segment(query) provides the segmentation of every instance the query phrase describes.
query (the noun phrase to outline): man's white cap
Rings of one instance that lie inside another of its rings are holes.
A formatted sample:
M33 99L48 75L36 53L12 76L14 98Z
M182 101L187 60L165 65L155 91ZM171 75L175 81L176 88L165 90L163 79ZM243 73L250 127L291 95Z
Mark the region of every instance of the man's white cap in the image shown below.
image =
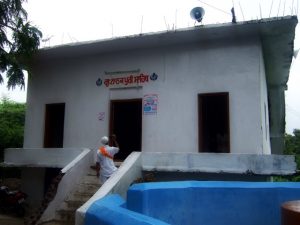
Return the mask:
M109 140L107 136L103 136L101 139L101 143L106 145L106 143L107 145Z

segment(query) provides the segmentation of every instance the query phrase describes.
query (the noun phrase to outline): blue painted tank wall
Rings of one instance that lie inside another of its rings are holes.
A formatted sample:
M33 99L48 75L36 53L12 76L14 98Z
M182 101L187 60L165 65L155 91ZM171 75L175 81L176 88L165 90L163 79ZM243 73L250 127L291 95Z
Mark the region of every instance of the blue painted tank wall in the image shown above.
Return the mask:
M118 195L109 195L93 203L87 211L85 216L85 220L84 224L87 225L100 225L98 224L105 225L171 225L155 219L126 209L126 204L124 200Z
M281 213L280 208L282 203L291 200L300 199L300 183L245 182L212 182L190 181L184 181L180 182L163 182L136 184L130 187L127 194L127 203L118 196L109 196L94 203L90 208L86 216L86 225L98 224L94 221L104 221L106 217L112 217L119 218L107 223L100 223L103 224L161 224L166 224L179 225L183 224L196 225L202 224L207 225L264 225L269 224L276 225L280 225L281 217ZM145 217L148 223L141 223ZM118 223L121 219L123 223ZM132 217L136 220L134 223Z

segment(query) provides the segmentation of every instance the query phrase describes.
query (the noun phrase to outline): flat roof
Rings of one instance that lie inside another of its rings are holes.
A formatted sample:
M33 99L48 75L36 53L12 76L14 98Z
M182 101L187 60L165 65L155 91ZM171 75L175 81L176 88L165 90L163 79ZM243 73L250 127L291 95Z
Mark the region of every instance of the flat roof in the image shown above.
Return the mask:
M181 29L150 33L112 38L93 41L72 43L47 48L39 49L36 60L43 60L85 56L90 55L107 53L137 49L149 48L207 41L212 41L222 39L245 38L251 36L258 36L262 39L266 71L269 84L276 85L281 84L286 85L288 78L289 70L293 55L293 43L295 35L295 29L297 22L297 16L288 16L284 17L280 17L231 23L226 23L207 25L202 25Z

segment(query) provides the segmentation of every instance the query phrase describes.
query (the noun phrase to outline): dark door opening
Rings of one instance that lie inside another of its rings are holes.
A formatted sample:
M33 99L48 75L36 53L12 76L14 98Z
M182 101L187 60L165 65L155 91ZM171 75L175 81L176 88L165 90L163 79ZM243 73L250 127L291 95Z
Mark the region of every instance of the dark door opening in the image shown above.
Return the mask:
M65 107L65 103L58 103L56 104L46 104L45 123L44 143L44 147L47 148L63 148L64 126Z
M112 100L110 107L110 135L114 134L117 136L117 140L120 146L120 152L115 155L115 159L120 160L124 160L131 152L136 151L141 151L142 127L142 99L132 99L128 100Z
M45 195L53 181L53 179L59 175L62 168L45 168L45 172L44 185L44 195Z
M230 153L230 140L229 117L229 93L210 93L208 94L198 94L198 103L199 111L198 109L199 117L199 151L202 152Z

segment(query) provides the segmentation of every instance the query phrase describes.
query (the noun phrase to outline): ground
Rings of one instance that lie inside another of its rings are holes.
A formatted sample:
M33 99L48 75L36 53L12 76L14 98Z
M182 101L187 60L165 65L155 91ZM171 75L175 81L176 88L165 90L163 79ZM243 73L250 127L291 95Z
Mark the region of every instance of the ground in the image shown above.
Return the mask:
M23 225L24 223L24 222L23 218L17 218L12 216L0 214L0 224L7 225Z
M0 214L0 224L7 225L19 225L24 224L24 222L23 218L19 218L12 215L10 215ZM10 190L16 190L20 189L20 183L21 185L20 179L14 178L5 178L7 179L0 180L0 186L5 185L3 186L7 186Z

